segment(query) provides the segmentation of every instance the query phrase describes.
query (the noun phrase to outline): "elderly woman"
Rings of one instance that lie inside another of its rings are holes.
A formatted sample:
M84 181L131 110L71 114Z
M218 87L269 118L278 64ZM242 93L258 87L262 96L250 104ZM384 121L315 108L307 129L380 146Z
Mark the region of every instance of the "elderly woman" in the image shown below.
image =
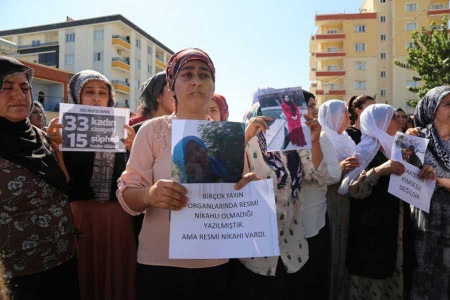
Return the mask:
M188 48L175 53L169 61L166 72L169 88L175 99L177 109L175 114L150 120L143 125L136 137L128 164L118 183L119 187L117 195L124 210L133 216L145 212L145 218L139 238L138 259L136 274L136 289L137 299L163 299L176 296L184 298L188 297L205 298L213 296L219 299L226 294L227 259L169 259L169 220L171 210L179 210L184 208L188 201L186 189L180 184L171 180L171 125L173 119L206 120L207 110L215 89L215 69L212 61L206 53L196 48ZM235 185L238 189L256 177L249 172Z
M399 126L394 114L395 110L392 106L384 104L375 104L366 108L360 116L361 120L362 139L356 148L355 155L361 163L358 167L346 174L338 191L343 194L348 193L351 199L349 234L347 262L351 276L351 282L350 293L352 298L361 299L404 299L404 274L402 266L407 262L404 252L412 248L405 242L411 239L408 234L410 226L408 214L409 206L388 192L389 179L391 174L400 175L405 172L405 167L399 162L390 160L393 140ZM420 177L424 179L433 179L435 175L432 167L424 166L421 171Z
M74 245L75 241L75 228L67 197L68 185L45 133L36 127L32 126L28 118L33 107L31 93L32 70L15 59L0 56L0 208L0 257L5 267L6 277L10 279L9 285L12 297L17 300L24 299L79 299L77 267Z
M137 132L145 121L149 119L172 114L174 110L175 101L172 95L169 91L166 81L166 72L164 71L154 75L142 84L139 99L142 106L143 115L130 121L130 125L132 125L136 132Z
M415 249L417 257L417 266L414 272L412 286L412 291L409 299L448 299L449 295L450 261L450 135L450 86L441 86L430 90L416 107L415 118L416 125L420 127L420 136L430 140L425 155L425 165L431 165L437 173L437 187L431 199L430 213L426 213L418 209L414 209L416 227L415 242Z
M212 121L227 121L229 116L228 105L224 96L218 94L214 94L210 103L208 110L208 114Z
M37 101L33 101L33 109L29 117L30 121L31 124L39 128L40 129L42 129L47 126L47 121L44 108L41 103Z
M77 243L77 251L79 264L81 299L134 299L134 278L136 258L136 244L134 235L132 218L123 211L116 198L117 180L126 166L126 153L98 152L70 152L64 151L63 156L70 180L71 190L69 198L76 225L83 233L83 238ZM96 71L84 70L74 75L69 84L69 101L74 104L109 107L114 106L115 95L113 86L106 77ZM50 125L49 132L53 132L54 127Z
M180 183L210 183L231 182L227 172L223 165L217 160L211 157L209 157L205 143L199 138L195 136L187 136L178 142L174 148L174 152L173 159L175 164L181 173Z

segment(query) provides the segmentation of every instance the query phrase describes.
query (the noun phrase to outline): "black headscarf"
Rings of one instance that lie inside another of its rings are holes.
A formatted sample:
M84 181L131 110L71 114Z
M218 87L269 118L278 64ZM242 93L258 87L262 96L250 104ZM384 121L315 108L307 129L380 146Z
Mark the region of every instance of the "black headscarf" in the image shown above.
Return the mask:
M421 132L424 134L425 138L429 139L428 149L432 152L435 157L441 161L448 170L450 170L450 154L439 135L435 126L434 125L434 121L437 110L440 103L446 96L450 94L450 86L440 86L429 90L423 98L418 104L416 108L414 117L415 125L421 128Z
M28 117L18 122L12 122L0 116L0 156L25 168L37 176L44 179L50 184L57 188L61 191L66 192L68 188L65 176L52 154L52 149L49 143L45 139L45 133L30 124ZM0 56L0 92L2 91L5 78L8 76L20 73L24 73L27 77L29 83L31 83L33 72L31 69L15 59L7 57ZM30 112L33 105L31 100L31 103Z
M166 72L165 71L158 73L153 76L144 82L141 88L141 93L139 98L144 105L147 109L156 111L158 107L157 99L159 95L162 91L166 84Z

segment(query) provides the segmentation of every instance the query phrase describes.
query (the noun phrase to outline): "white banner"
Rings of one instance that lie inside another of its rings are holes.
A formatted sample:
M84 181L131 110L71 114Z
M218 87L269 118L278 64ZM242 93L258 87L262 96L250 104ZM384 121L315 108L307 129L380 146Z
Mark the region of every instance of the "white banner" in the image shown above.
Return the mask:
M109 107L93 106L69 104L60 103L60 123L64 125L61 134L63 142L60 146L60 151L119 152L125 152L126 148L121 140L127 137L126 131L123 125L128 124L129 116L129 109L121 109Z
M187 184L183 185L188 189L189 204L180 211L171 211L169 259L204 259L279 256L278 231L273 183L271 179L266 180L252 181L239 191L234 190L234 184L229 183L217 184Z

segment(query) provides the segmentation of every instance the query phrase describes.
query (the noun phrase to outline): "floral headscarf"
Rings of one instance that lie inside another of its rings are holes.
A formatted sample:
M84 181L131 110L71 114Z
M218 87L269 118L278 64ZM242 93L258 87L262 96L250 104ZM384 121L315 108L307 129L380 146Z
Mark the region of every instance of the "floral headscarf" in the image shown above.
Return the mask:
M160 94L163 90L166 84L166 72L164 71L156 74L144 82L141 88L141 92L139 98L144 105L147 109L156 111L158 108L158 104L157 99Z

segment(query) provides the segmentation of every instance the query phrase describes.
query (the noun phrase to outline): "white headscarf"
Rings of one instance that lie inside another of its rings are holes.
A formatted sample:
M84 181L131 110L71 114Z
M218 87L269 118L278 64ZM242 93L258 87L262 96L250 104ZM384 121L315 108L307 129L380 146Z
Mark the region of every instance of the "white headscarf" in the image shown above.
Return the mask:
M338 100L330 100L321 105L319 109L318 116L318 120L322 127L322 131L326 132L327 136L328 136L336 150L339 162L347 158L352 156L355 152L356 144L347 133L346 131L340 134L338 132L340 129L344 120L344 116L346 109L346 105L344 101Z
M389 158L391 157L391 150L394 138L394 136L389 135L386 131L389 126L396 109L391 106L386 104L375 104L366 108L362 113L360 117L362 136L361 141L357 146L355 155L358 159L360 163L359 167L346 174L339 189L339 194L347 194L350 183L369 165L369 163L373 160L381 145Z

